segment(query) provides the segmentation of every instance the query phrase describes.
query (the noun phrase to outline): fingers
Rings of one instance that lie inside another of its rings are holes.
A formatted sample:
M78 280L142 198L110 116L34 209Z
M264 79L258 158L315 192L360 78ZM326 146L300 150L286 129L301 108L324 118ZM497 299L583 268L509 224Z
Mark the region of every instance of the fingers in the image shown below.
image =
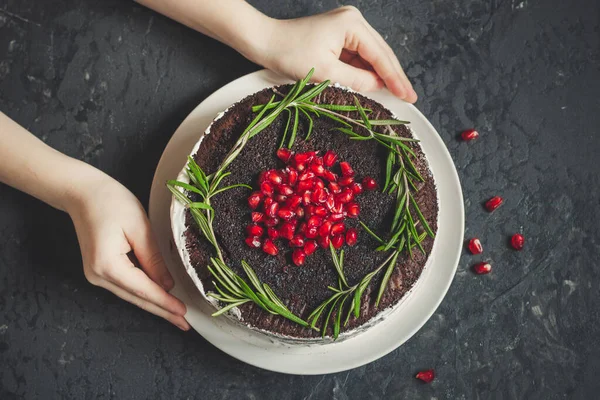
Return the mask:
M339 60L335 60L325 69L326 73L325 79L330 79L335 82L337 82L344 86L347 86L357 91L371 91L379 89L383 86L383 83L375 72L347 64Z
M174 282L170 273L167 268L154 237L150 224L144 212L142 210L140 220L136 221L135 227L125 229L124 233L132 248L136 257L139 262L141 267L152 280L161 286L167 291L173 288Z
M146 300L135 295L111 282L103 279L98 285L110 291L122 299L135 305L144 310L161 317L185 331L189 330L190 326L183 316L172 313Z

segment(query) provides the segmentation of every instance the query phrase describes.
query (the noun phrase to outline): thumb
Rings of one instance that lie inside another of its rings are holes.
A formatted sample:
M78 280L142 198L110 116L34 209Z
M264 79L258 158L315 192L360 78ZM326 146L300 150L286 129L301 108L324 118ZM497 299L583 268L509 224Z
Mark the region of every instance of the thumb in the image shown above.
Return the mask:
M337 59L328 69L327 72L328 76L325 78L351 88L356 91L373 91L379 89L383 86L383 83L375 72L359 68L345 63Z
M172 289L174 282L172 277L167 268L156 241L149 221L143 212L139 221L135 222L134 226L124 231L126 237L132 248L135 255L143 271L155 282L166 290Z

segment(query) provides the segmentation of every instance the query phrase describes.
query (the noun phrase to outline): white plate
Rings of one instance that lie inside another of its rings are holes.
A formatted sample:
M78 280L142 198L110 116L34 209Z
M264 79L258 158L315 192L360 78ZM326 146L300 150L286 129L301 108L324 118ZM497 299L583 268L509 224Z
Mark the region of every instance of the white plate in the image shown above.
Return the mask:
M202 297L186 272L172 241L169 212L171 196L165 185L166 180L175 178L183 167L187 156L201 135L217 114L241 98L271 86L290 82L266 69L242 77L226 85L207 98L189 114L171 138L157 166L150 194L149 216L163 255L176 284L172 292L187 305L186 318L192 327L211 343L228 354L251 365L278 372L294 374L321 374L338 372L358 367L378 359L400 346L420 329L435 311L446 293L455 274L463 242L464 226L463 198L457 173L452 160L443 142L432 125L415 107L394 97L386 90L368 93L369 97L383 104L401 119L408 120L429 161L437 186L440 205L437 236L428 263L416 285L396 311L367 331L344 341L322 345L284 345L276 343L267 337L235 325L225 317L211 318L212 308Z

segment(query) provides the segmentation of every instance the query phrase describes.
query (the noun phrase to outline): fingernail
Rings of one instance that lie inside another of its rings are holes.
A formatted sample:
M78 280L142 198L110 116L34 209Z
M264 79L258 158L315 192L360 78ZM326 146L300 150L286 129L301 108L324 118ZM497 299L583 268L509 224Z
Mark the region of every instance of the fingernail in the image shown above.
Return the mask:
M190 328L190 326L186 324L186 325L181 324L177 324L176 326L183 331L188 331Z
M174 281L173 280L170 276L167 276L162 279L162 285L164 289L168 291L172 289L174 285Z

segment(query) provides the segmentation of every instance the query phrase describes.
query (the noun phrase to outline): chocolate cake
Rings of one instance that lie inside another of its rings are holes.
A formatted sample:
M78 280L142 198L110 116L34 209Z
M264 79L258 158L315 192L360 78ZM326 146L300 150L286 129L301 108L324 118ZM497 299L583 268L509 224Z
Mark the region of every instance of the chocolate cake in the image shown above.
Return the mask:
M241 183L251 186L253 190L243 187L233 188L211 199L215 214L213 223L214 231L226 263L240 277L246 276L241 264L242 259L252 267L260 281L267 284L292 313L304 319L333 293L327 286L338 286L338 275L333 265L331 249L319 247L298 265L293 257L294 249L288 245L287 240L278 239L271 241L279 248L276 256L247 244L247 227L252 224L255 210L249 207L248 198L253 191L261 191L259 184L266 171L286 168L277 152L288 120L287 113L282 113L277 119L249 141L227 169L232 174L226 178L226 185ZM338 177L343 175L339 165L340 160L349 163L355 171L358 183L364 177L371 177L377 185L377 190L363 190L354 200L360 207L360 218L344 218L345 229L357 232L356 243L344 242L341 247L344 251L344 272L349 285L354 285L385 260L386 251L375 251L381 244L358 223L363 221L378 237L387 239L396 209L396 196L380 191L386 178L387 148L373 140L350 140L348 136L332 129L340 126L339 122L324 117L313 118L314 124L309 140L305 140L310 121L300 112L296 139L290 151L294 154L316 151L321 158L328 150L337 154L337 162L330 168ZM385 270L378 273L363 293L359 317L351 317L346 325L342 325L340 337L345 337L379 320L382 314L398 303L416 283L426 263L434 242L433 237L426 237L421 243L423 251L413 249L411 258L407 250L401 253L378 306L374 304ZM267 103L275 93L279 99L290 90L291 85L261 90L231 106L212 123L192 156L195 161L207 174L215 171L257 113L252 110L253 106ZM281 316L268 313L251 301L228 312L229 317L248 327L282 338L297 340L321 340L322 333L302 326ZM203 294L215 290L213 277L207 266L215 253L214 247L205 239L188 210L185 215L184 252L184 264L194 270L196 282L200 281ZM437 231L438 202L435 184L424 155L418 142L406 142L416 156L411 159L425 181L416 183L414 198L433 233ZM313 101L318 104L353 105L355 96L363 107L370 110L369 119L395 119L389 110L373 100L340 87L329 86ZM408 125L395 125L390 127L400 137L413 138ZM339 113L351 118L361 119L358 111ZM332 337L332 323L324 334ZM421 233L424 229L417 221L416 225ZM217 308L225 305L213 300ZM188 193L196 202L198 195ZM263 232L261 242L268 236Z

